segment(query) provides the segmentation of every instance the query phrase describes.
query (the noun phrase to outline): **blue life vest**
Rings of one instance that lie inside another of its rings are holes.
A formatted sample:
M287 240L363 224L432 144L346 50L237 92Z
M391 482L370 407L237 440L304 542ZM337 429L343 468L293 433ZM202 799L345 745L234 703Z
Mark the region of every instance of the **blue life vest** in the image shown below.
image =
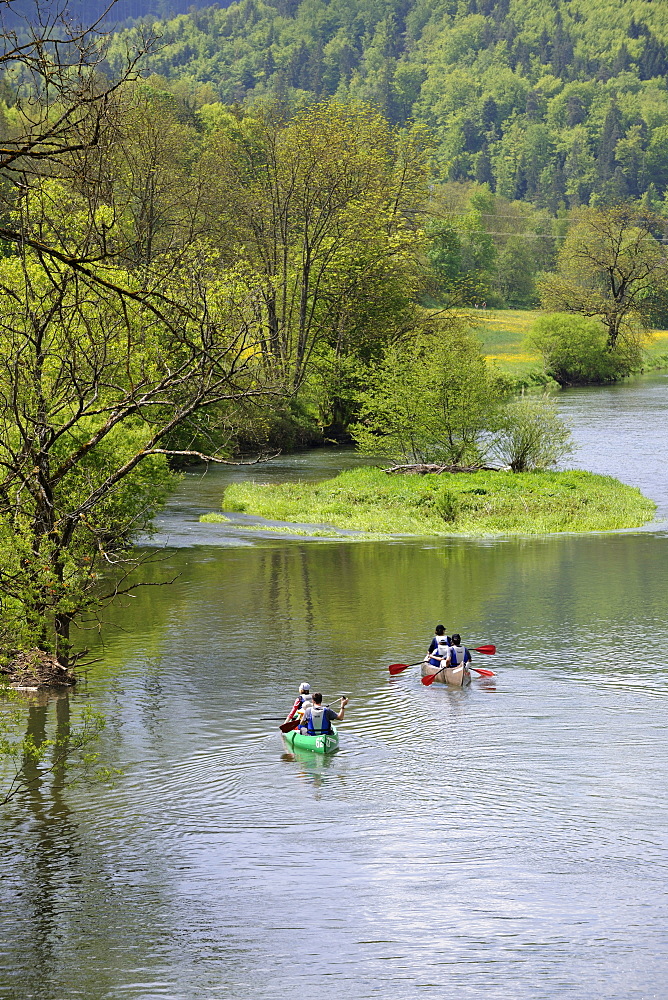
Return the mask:
M313 736L331 733L331 724L326 712L326 706L317 707L313 704L306 712L307 734Z

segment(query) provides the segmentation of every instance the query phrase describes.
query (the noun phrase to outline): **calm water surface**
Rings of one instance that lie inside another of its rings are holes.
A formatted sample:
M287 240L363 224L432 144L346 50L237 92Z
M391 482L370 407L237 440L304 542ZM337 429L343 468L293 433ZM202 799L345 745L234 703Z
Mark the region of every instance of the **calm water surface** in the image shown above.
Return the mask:
M0 816L4 844L0 896L0 997L4 1000L150 1000L262 1000L293 994L352 1000L407 998L664 998L668 979L666 874L668 838L667 537L663 520L647 530L596 535L488 540L309 541L258 535L236 526L198 524L199 513L217 508L225 483L236 476L318 478L356 460L350 455L314 453L281 459L273 467L191 473L161 519L162 561L145 572L151 581L179 575L172 588L148 588L112 610L97 652L102 658L73 697L31 707L29 725L34 733L62 726L88 702L106 713L105 758L126 771L113 790L46 782ZM667 379L656 377L613 388L564 393L560 403L581 447L572 462L642 486L668 519ZM338 755L328 760L290 753L266 716L283 715L303 679L333 698L345 690L351 697ZM439 619L474 645L495 641L500 652L480 663L498 674L461 692L421 685L415 669L390 680L387 664L419 660Z

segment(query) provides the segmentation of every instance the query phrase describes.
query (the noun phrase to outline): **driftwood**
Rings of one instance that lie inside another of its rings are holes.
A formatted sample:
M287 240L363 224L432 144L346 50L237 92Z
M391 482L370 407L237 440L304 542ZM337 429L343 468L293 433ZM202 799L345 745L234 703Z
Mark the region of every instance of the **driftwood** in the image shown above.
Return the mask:
M388 474L416 474L420 475L450 473L474 473L480 471L499 471L494 467L479 465L472 466L452 465L446 465L422 463L421 464L398 465L382 470Z

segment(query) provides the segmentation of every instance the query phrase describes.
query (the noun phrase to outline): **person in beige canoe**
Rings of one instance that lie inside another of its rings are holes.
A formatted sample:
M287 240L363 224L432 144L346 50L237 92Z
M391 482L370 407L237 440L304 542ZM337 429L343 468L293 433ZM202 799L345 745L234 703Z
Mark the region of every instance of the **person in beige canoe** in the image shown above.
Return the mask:
M438 625L435 630L435 634L422 667L422 676L436 675L435 680L457 686L464 686L470 682L470 673L466 666L472 659L470 652L466 647L461 644L461 637L458 633L454 633L451 638L447 636L443 625Z

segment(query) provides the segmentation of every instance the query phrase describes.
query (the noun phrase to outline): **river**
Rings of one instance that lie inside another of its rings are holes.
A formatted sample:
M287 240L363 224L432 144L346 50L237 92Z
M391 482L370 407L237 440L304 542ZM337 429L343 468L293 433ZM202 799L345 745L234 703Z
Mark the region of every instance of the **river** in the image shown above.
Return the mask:
M667 546L668 378L653 375L620 386L563 392L559 402L579 447L570 464L617 476L640 487L659 504L658 521L645 529L612 533L479 540L311 541L248 531L244 517L230 525L198 523L200 513L217 509L224 485L235 477L319 478L357 460L347 453L315 452L282 458L271 466L189 473L163 516L151 548L160 558L144 570L148 583L176 577L172 586L145 588L111 608L101 636L90 639L99 657L74 695L31 707L29 723L35 733L66 722L88 703L105 711L104 758L124 771L112 788L46 780L1 814L3 853L0 893L0 997L4 1000L271 1000L291 993L349 1000L401 1000L408 997L505 1000L637 1000L665 996L668 826ZM290 753L269 717L283 715L304 679L333 699L350 694L339 754L328 760ZM498 655L475 660L498 675L461 691L420 685L417 669L389 678L387 664L420 660L438 620L470 644L497 643Z

